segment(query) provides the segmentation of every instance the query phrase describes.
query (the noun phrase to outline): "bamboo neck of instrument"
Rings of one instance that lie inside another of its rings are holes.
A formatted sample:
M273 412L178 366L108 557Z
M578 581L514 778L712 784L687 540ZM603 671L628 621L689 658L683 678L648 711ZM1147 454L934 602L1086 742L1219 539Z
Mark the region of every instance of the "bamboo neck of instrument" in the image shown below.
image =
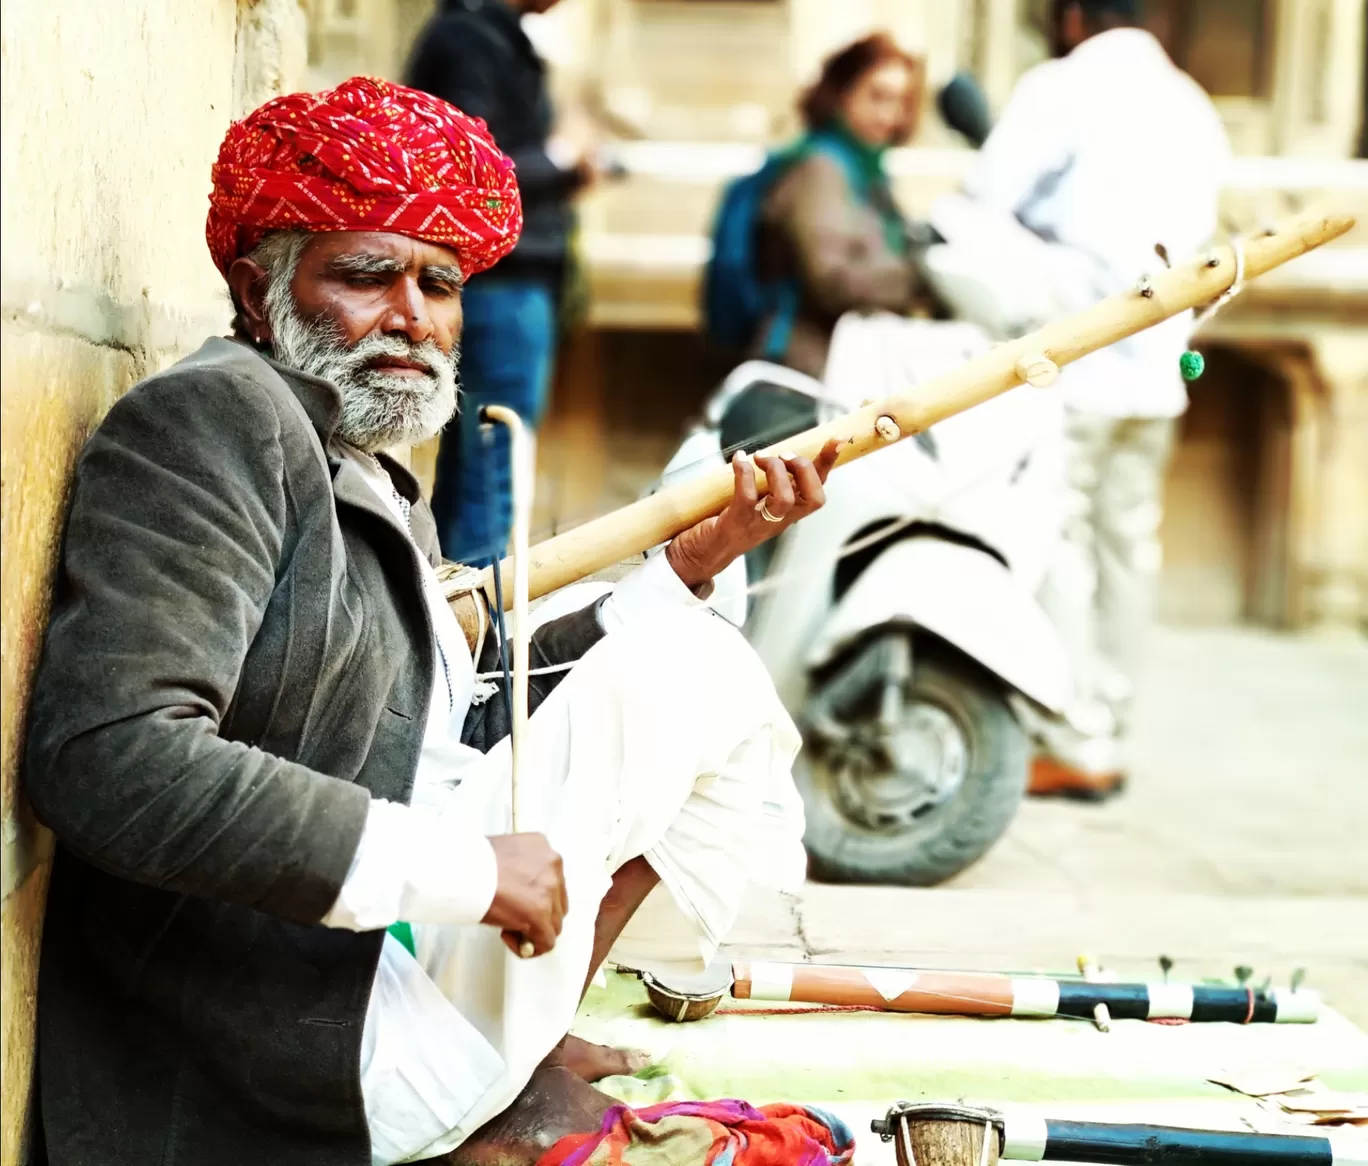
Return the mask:
M1025 363L1043 356L1060 367L1179 314L1212 303L1233 285L1237 269L1235 250L1228 245L1151 278L1146 293L1136 289L1109 298L1014 341L1008 342L948 373L784 441L784 450L814 458L830 439L842 441L838 466L905 438L1022 384ZM530 597L539 597L660 544L724 508L732 495L731 467L722 466L533 546L529 566ZM1347 215L1305 214L1244 241L1244 280L1253 279L1348 232L1355 220ZM511 592L512 565L504 564L506 596ZM492 594L492 571L485 572L485 591Z

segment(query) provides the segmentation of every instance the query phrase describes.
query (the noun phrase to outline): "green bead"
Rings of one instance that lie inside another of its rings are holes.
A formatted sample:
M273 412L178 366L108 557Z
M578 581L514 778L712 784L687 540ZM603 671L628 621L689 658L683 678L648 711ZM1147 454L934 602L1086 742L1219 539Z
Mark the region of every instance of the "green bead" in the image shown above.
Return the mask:
M1184 352L1180 358L1180 371L1184 381L1193 382L1202 376L1205 368L1205 360L1201 353L1191 350Z

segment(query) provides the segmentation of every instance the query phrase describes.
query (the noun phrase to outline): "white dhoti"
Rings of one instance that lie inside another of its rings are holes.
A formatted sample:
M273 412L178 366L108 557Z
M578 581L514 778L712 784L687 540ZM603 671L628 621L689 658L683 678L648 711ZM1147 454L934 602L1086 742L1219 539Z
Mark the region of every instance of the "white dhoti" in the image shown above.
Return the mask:
M735 629L709 611L679 608L598 642L542 704L529 721L519 782L519 830L545 833L563 860L570 907L553 951L533 960L518 960L491 926L413 925L417 960L388 936L374 992L397 999L383 1024L368 1027L362 1072L376 1163L417 1160L448 1152L510 1105L573 1022L590 964L596 917L615 870L643 854L661 881L629 924L612 956L630 965L697 973L716 955L752 882L792 891L803 883L802 807L789 773L800 739L762 664ZM430 785L414 796L477 825L489 836L511 830L510 749L506 738L452 788Z

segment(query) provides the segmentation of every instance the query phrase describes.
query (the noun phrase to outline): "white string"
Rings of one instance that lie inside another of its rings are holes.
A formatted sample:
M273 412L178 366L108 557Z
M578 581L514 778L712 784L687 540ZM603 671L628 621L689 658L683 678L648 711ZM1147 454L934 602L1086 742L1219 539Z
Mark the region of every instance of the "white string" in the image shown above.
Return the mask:
M1236 270L1233 282L1216 300L1194 315L1193 323L1194 329L1211 318L1223 307L1243 290L1246 267L1246 258L1243 239L1239 236L1233 236L1230 242L1235 256Z

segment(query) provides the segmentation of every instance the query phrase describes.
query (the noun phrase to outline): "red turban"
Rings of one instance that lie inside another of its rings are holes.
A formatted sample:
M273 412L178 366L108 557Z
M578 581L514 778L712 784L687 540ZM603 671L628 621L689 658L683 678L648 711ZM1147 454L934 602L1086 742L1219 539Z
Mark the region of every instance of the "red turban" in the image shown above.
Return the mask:
M487 269L514 248L523 224L513 162L498 149L483 122L430 95L385 81L357 76L327 92L290 94L271 100L229 128L212 171L213 184L206 234L213 260L225 277L233 261L253 249L265 233L279 229L393 232L456 250L464 275Z

